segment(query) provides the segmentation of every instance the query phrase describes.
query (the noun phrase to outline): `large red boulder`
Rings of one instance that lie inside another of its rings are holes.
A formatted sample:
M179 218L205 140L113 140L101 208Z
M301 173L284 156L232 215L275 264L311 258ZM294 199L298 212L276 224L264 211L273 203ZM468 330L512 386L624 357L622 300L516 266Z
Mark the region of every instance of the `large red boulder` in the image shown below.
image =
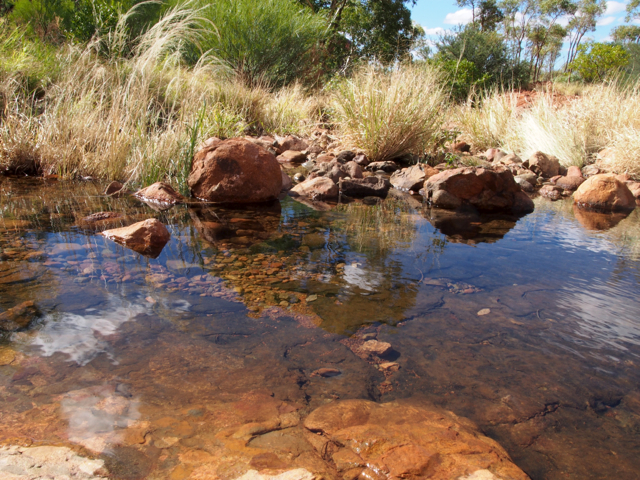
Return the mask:
M615 175L609 174L600 174L589 177L585 182L581 184L574 194L574 201L578 206L607 211L619 211L632 210L636 207L635 197L626 184L619 180Z
M205 201L221 203L256 203L270 201L276 199L282 188L282 176L280 167L274 155L261 146L242 138L223 140L212 138L205 142L201 149L195 154L188 181L193 196Z
M472 206L481 211L510 211L514 213L526 213L534 210L533 201L526 195L515 181L511 171L505 167L497 167L493 170L486 169L481 167L466 167L450 170L446 170L429 178L425 184L425 194L428 200L436 207L454 209L465 206Z

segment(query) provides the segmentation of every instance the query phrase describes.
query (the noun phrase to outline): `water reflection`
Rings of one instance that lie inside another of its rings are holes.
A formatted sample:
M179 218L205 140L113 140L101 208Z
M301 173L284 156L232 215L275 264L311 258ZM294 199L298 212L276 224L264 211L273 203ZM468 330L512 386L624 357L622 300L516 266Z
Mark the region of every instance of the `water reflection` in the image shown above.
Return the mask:
M146 307L140 304L134 305L112 295L109 308L105 310L97 311L93 308L87 309L84 315L66 312L56 312L45 315L42 321L42 326L31 341L31 344L39 349L42 356L50 356L58 352L66 354L70 360L82 365L86 365L100 353L106 353L113 361L117 361L109 351L109 347L104 338L116 333L122 324L134 320L136 316L146 311Z
M630 212L624 212L602 213L581 208L574 204L573 207L573 212L575 217L587 230L598 231L606 231L616 226L623 220L629 216Z
M122 443L127 429L135 426L140 417L140 400L131 396L125 384L110 384L108 385L95 386L68 392L60 402L61 411L68 424L67 436L70 441L81 445L94 452L101 453L107 453L111 451L112 446Z
M473 244L478 243L494 243L500 240L510 231L514 228L521 217L509 214L483 214L473 211L455 211L425 207L423 211L424 215L434 227L446 235L448 242Z
M366 397L384 401L392 397L424 395L477 422L508 448L536 479L575 478L634 478L618 474L617 465L625 464L625 472L639 469L634 433L640 425L640 416L630 407L639 378L635 367L640 350L640 304L637 299L640 259L640 217L638 211L607 226L600 219L590 224L609 229L586 229L570 202L538 203L537 211L523 218L461 214L424 208L410 197L394 194L378 205L355 202L319 212L289 198L261 209L177 206L160 214L131 199L107 199L91 184L78 185L71 196L67 186L34 186L4 181L0 225L0 307L5 311L21 300L33 299L42 315L10 338L8 360L0 368L0 396L3 406L2 439L22 425L47 425L63 414L65 438L99 453L121 443L148 459L142 479L157 467L159 478L168 478L176 465L191 457L190 468L211 465L241 443L228 426L294 417L334 398ZM157 259L148 259L103 239L77 221L97 212L117 210L136 220L154 216L169 226L173 238ZM394 356L384 368L361 351L370 338L391 343ZM277 445L288 433L279 431L257 436L253 445ZM39 441L60 441L57 430L40 428L32 434ZM322 367L340 371L335 377L312 374ZM213 478L230 465L202 473L201 478ZM617 453L615 462L601 454L604 447ZM128 438L130 429L141 433L134 442ZM584 457L603 459L598 465L584 461ZM149 430L138 425L148 421L155 425ZM256 412L267 404L273 413Z

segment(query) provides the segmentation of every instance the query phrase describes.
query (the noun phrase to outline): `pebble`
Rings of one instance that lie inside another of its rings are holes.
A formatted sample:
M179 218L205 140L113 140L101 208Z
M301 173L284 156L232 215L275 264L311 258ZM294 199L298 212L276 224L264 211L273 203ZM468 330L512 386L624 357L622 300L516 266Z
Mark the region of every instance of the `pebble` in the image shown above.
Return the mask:
M486 308L481 310L476 314L479 316L484 316L489 314L490 313L490 309Z

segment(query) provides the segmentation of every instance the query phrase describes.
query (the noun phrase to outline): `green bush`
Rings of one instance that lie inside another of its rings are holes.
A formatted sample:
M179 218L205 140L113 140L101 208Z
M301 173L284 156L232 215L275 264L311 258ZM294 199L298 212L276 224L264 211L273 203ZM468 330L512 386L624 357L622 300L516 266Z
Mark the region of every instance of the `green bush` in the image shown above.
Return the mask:
M209 21L204 26L207 31L202 42L202 49L214 57L223 61L250 85L267 84L272 87L280 87L292 83L314 69L314 51L323 38L327 27L326 19L322 15L314 13L294 0L221 0L211 3L200 0L202 8L200 14ZM194 52L193 60L199 60L199 53Z
M630 54L623 46L614 44L596 43L581 45L578 48L578 54L576 58L570 65L571 69L577 71L586 82L603 81L611 74L628 65L630 60Z

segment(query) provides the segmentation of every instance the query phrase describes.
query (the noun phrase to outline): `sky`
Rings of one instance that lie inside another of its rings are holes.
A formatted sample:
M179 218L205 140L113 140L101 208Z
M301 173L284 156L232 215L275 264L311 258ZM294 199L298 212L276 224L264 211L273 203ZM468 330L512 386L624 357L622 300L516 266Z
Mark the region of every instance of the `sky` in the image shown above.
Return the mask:
M424 27L427 34L436 38L446 29L451 29L460 24L465 24L471 21L471 10L467 8L459 8L454 0L417 0L416 6L412 8L412 19ZM600 20L596 31L589 34L591 39L597 41L610 41L610 31L617 26L625 24L625 11L628 0L619 0L617 1L607 1L607 10L605 14ZM635 24L640 24L636 19Z

